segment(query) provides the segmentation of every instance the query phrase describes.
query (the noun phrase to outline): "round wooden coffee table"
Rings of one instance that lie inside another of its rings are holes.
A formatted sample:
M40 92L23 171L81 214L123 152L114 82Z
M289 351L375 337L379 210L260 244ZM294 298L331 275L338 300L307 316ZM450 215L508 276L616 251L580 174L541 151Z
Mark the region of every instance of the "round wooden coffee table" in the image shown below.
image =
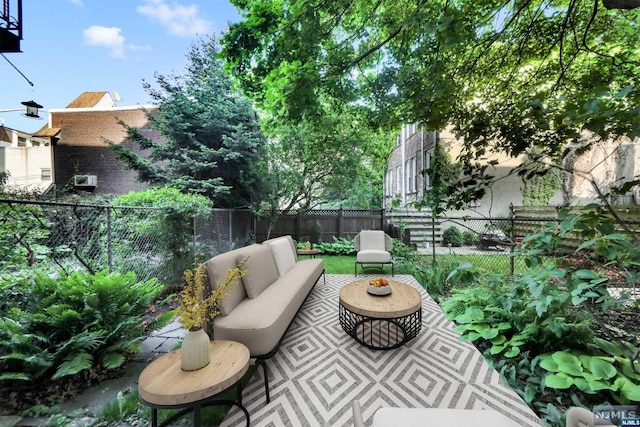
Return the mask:
M139 395L142 402L152 408L152 427L158 427L157 409L174 409L185 408L162 423L163 427L193 409L194 415L194 426L201 426L201 407L216 405L236 405L245 413L248 427L250 423L249 413L242 404L242 397L241 380L249 368L250 353L247 347L240 343L229 341L210 341L210 363L203 368L193 371L182 371L181 366L181 349L175 350L157 359L147 366L140 375L138 383ZM227 400L215 400L215 396L237 385L237 401Z
M366 347L373 349L389 350L399 347L417 336L421 329L422 323L422 298L419 292L413 287L403 283L391 280L390 285L392 289L391 294L383 296L372 295L367 292L368 280L362 280L347 284L339 292L339 316L340 324L347 334Z

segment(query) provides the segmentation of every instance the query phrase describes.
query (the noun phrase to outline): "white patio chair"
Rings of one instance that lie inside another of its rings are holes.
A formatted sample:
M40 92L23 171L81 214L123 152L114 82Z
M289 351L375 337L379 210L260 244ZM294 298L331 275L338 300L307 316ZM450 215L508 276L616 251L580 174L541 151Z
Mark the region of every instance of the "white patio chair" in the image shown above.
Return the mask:
M605 420L600 419L596 425L595 421L595 417L594 413L585 408L579 407L570 407L567 412L566 421L566 427L591 427L595 426L600 427L612 427L615 425L607 423Z
M521 427L518 423L502 414L492 410L484 410L437 408L411 408L385 407L377 410L373 417L372 427L393 427L397 426L408 427L452 426L497 427ZM365 427L359 401L355 400L352 404L352 417L354 427Z
M355 249L357 253L355 264L355 274L357 277L358 264L360 264L362 269L368 268L365 265L375 264L384 267L385 264L391 264L392 277L394 274L394 264L390 252L393 247L393 239L381 230L362 230L353 240Z

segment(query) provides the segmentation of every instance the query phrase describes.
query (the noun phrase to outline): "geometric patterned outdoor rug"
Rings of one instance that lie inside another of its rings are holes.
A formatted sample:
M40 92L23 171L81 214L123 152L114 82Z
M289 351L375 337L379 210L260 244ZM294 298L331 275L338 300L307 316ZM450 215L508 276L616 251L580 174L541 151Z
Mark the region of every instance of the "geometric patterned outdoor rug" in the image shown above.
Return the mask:
M352 275L326 274L326 285L320 278L287 332L278 353L268 361L271 402L266 405L262 369L258 368L243 392L243 402L251 416L251 426L352 426L351 402L356 399L360 401L366 425L371 425L373 414L381 407L434 407L468 409L493 409L515 420L522 426L541 426L541 421L513 390L505 384L471 343L457 341L459 336L452 331L453 323L445 318L440 308L411 275L396 275L394 279L414 286L423 295L422 330L416 338L401 347L391 350L371 350L359 344L342 330L338 317L338 295L341 287L357 279ZM239 409L233 406L222 426L245 425L245 416ZM358 280L374 276L359 275Z

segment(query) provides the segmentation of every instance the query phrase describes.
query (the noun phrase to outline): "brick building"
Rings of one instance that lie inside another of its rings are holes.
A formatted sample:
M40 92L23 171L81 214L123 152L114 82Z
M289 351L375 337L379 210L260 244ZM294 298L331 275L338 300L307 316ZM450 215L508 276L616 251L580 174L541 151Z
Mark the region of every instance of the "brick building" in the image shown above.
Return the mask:
M119 195L146 188L148 184L137 182L136 172L129 169L108 146L106 140L122 145L144 155L142 151L128 140L126 130L119 122L124 122L129 126L137 128L148 137L159 138L159 133L148 128L147 111L153 111L154 106L136 106L118 107L108 92L84 92L65 108L49 110L49 123L33 135L50 138L54 149L53 161L56 190L61 191L66 185L100 194L108 194Z
M435 143L439 136L437 132L426 132L417 124L412 124L403 127L401 131L397 136L396 145L388 160L387 170L385 175L384 190L384 209L391 209L392 201L397 200L402 207L408 203L420 200L426 192L430 189L429 176L427 172L430 166L431 157L435 148Z

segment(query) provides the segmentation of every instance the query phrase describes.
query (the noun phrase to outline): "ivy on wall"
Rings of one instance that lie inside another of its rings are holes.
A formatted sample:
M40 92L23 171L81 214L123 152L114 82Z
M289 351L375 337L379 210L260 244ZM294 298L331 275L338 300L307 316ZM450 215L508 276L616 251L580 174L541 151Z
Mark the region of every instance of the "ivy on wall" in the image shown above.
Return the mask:
M556 168L536 171L533 173L522 176L522 184L521 189L523 197L523 204L526 206L547 206L552 198L561 187L562 183L562 172ZM533 159L526 159L530 161Z

